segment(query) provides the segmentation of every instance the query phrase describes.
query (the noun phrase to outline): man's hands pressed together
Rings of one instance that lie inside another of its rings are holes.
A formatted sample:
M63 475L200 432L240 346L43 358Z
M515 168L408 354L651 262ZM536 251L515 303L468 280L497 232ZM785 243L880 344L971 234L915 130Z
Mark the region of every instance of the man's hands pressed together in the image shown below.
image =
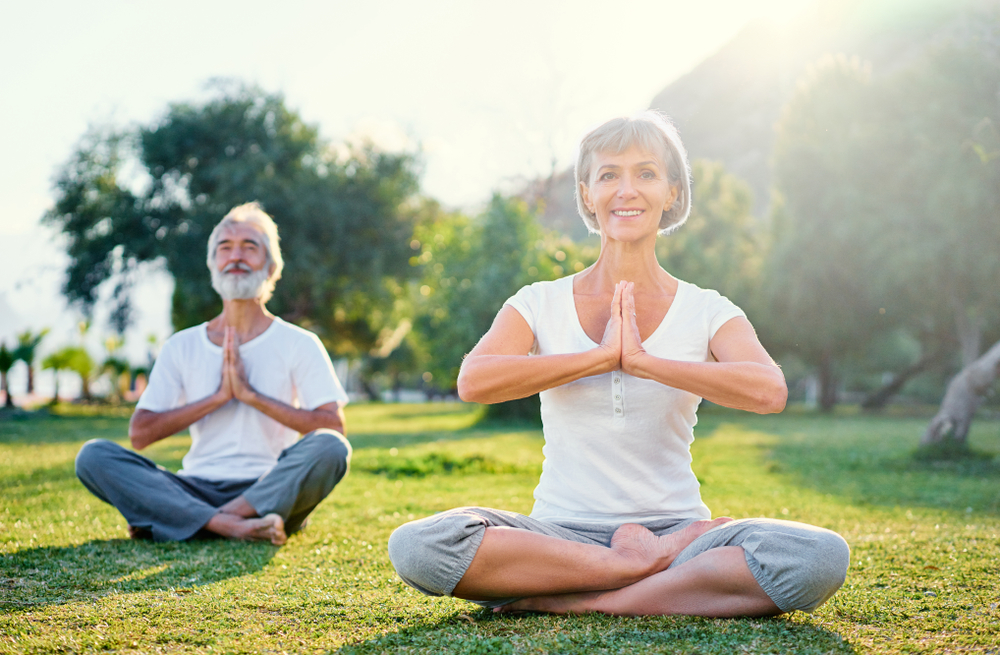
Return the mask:
M234 327L226 326L224 329L222 375L220 386L220 391L227 397L227 401L234 398L239 401L252 406L256 396L255 390L250 386L242 360L239 354L239 338Z

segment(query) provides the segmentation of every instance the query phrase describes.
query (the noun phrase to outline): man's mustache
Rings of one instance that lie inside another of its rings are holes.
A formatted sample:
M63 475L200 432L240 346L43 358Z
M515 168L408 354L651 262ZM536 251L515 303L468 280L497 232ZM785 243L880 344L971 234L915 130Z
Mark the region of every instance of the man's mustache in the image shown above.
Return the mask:
M234 262L225 266L222 271L224 273L228 273L235 270L246 272L253 272L252 268L248 265L244 263L240 262Z

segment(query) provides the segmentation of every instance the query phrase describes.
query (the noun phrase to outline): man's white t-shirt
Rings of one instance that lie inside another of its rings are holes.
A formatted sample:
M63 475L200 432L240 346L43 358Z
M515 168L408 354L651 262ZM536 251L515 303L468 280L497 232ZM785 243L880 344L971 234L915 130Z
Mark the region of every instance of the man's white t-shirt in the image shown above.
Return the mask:
M545 438L543 472L534 493L535 501L531 516L538 519L586 522L625 522L659 518L710 518L711 514L701 499L698 480L692 470L690 449L700 396L616 371L584 378L541 392L541 413ZM718 293L679 280L677 293L663 321L642 345L649 354L665 359L696 362L713 361L708 343L724 323L745 313ZM536 338L531 355L547 355L583 352L599 346L587 336L580 323L573 298L573 275L551 282L539 282L523 288L506 302L523 316Z
M328 354L316 335L276 317L263 333L239 347L240 356L250 384L257 392L290 405L311 410L330 401L346 405L348 398L335 373ZM244 403L233 400L189 426L193 445L183 459L183 468L178 474L213 480L250 479L259 477L270 470L283 450L296 442L298 433ZM209 341L206 323L177 332L166 341L154 365L147 387L137 403L137 409L163 412L206 398L217 391L221 382L223 349Z

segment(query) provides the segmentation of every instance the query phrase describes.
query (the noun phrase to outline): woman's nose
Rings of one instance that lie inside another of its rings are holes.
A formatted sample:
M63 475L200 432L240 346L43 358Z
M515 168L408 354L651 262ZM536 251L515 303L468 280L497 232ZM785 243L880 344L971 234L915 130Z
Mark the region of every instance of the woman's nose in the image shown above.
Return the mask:
M623 175L620 179L618 191L618 197L634 197L636 194L635 188L631 180L628 176Z

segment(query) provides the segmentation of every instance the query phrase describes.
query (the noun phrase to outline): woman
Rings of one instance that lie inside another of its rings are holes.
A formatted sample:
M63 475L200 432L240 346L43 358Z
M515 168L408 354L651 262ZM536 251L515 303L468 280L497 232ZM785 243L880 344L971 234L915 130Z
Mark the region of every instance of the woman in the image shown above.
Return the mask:
M575 275L522 288L499 312L491 328L465 360L457 383L463 400L492 404L541 392L545 460L531 516L482 508L461 508L402 525L389 539L389 555L402 580L428 595L453 595L495 608L557 612L600 612L619 615L688 614L715 617L776 614L817 608L844 583L850 550L839 534L786 520L715 518L701 500L689 450L699 400L760 413L781 412L788 396L783 374L764 349L742 311L724 297L672 277L655 259L655 238L682 225L690 210L690 180L686 154L673 126L653 111L612 120L583 137L576 166L577 201L586 225L601 236L601 253L595 265Z

